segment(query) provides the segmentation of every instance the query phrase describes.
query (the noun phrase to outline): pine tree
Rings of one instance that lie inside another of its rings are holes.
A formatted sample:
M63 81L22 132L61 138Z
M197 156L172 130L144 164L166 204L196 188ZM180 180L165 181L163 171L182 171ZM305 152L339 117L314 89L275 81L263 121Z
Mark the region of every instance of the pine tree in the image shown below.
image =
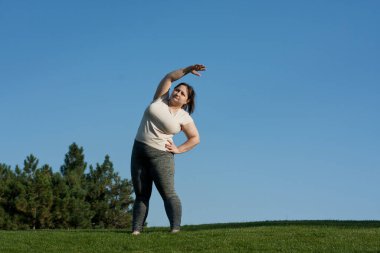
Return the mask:
M116 173L113 179L113 185L111 190L111 194L112 198L110 204L110 213L108 223L110 227L117 228L126 228L130 227L131 221L131 206L134 201L132 197L133 190L131 181L126 179L121 179L121 177Z
M16 175L10 169L7 173L5 181L5 185L7 185L5 193L7 203L4 209L7 214L7 220L6 229L25 229L29 228L26 214L28 209L28 204L26 198L26 194L25 177L24 173L22 173L20 168L16 165Z
M69 217L70 213L68 207L70 196L69 188L65 181L65 180L61 173L58 172L53 174L52 178L53 200L52 211L51 209L52 217L52 224L54 228L69 228Z
M65 181L69 188L68 210L69 212L68 223L70 227L79 228L87 228L91 227L91 220L93 213L90 209L90 205L84 200L87 194L85 180L85 175L84 173L87 165L84 159L83 148L81 147L79 148L76 143L69 146L69 152L65 156L64 164L61 168L61 172L65 179Z
M109 171L109 167L103 164L102 166L96 163L96 169L93 168L93 166L90 166L90 171L86 177L88 192L86 197L86 201L91 204L91 208L95 213L91 220L92 226L98 228L103 228L108 226L104 222L106 221L106 217L109 207L108 202L110 197L110 193L109 188L111 184L111 180Z
M36 188L35 190L35 176L37 168L39 161L35 156L31 154L24 161L23 175L20 178L25 190L20 196L18 203L18 207L20 211L24 214L28 224L34 229L36 228L37 219L38 197L38 193Z
M16 175L17 175L13 190L17 192L14 203L16 212L15 213L15 221L22 222L23 227L29 227L34 229L39 228L48 228L52 227L51 209L53 202L52 179L52 170L49 165L45 165L40 168L38 166L39 161L35 156L31 154L24 161L24 167L22 171L16 166Z
M53 193L52 185L52 168L47 164L39 168L35 173L34 184L33 189L37 195L36 216L36 220L34 224L34 228L53 228L52 219Z
M130 226L130 204L134 202L131 197L132 189L130 182L126 180L122 181L116 172L114 171L113 164L110 160L110 158L107 154L102 165L97 164L95 170L91 165L90 171L87 177L88 192L87 199L95 213L95 214L92 220L93 227L118 228L125 228Z
M11 186L13 179L14 181L15 176L11 169L11 167L5 164L0 164L0 229L10 229L12 226L12 218L9 213L10 213L11 206L10 199Z
M60 172L53 173L52 168L46 164L41 167L38 166L39 160L32 154L25 158L22 170L17 164L13 173L10 166L0 163L0 229L80 228L129 228L131 223L132 185L128 179L121 179L115 170L108 154L101 165L97 164L95 168L91 166L89 173L85 175L86 165L82 148L73 143L65 156L64 163L61 167Z

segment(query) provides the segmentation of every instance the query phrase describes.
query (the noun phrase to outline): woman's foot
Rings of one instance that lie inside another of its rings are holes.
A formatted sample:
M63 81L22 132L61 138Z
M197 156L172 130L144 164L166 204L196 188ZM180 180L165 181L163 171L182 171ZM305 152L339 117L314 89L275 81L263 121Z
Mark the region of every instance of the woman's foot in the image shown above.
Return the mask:
M177 233L180 232L180 229L173 229L169 232L173 233Z
M138 230L134 231L133 230L132 235L136 235L135 236L140 234L140 231L136 231Z

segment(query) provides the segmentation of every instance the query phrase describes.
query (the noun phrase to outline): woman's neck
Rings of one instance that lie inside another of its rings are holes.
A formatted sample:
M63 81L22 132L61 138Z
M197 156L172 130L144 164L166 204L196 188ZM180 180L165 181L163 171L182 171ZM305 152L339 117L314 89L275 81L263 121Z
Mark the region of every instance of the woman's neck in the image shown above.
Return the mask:
M173 104L173 103L169 98L168 103L168 107L169 105L170 109L176 111L182 108L182 106L181 105Z

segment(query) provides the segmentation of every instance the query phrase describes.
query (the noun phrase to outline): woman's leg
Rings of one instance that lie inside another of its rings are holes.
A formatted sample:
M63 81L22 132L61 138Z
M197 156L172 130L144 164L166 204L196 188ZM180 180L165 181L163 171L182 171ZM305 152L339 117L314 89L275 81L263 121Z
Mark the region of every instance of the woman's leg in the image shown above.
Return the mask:
M168 217L172 231L180 229L181 218L182 214L182 208L180 200L175 191L174 186L174 155L168 152L163 152L158 158L154 160L154 166L151 172L152 177L156 187L160 194L164 202L165 208L166 213Z
M149 208L149 200L151 195L152 189L152 178L149 172L149 170L145 163L146 159L138 144L135 143L132 153L131 162L131 174L133 186L136 197L133 207L132 231L142 231L144 224L148 214Z

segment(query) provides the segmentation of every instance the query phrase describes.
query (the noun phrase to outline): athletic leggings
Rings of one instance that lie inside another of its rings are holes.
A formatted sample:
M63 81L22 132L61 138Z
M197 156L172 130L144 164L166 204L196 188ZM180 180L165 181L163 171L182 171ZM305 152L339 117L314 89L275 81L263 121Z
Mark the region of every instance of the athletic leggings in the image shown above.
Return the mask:
M133 207L133 214L132 231L141 231L142 229L148 214L149 204L149 200L151 196L152 188L153 181L164 202L165 210L169 220L171 229L179 229L180 227L182 211L181 202L174 189L174 155L169 152L158 150L135 140L132 152L131 163L131 171L132 181L136 198Z

